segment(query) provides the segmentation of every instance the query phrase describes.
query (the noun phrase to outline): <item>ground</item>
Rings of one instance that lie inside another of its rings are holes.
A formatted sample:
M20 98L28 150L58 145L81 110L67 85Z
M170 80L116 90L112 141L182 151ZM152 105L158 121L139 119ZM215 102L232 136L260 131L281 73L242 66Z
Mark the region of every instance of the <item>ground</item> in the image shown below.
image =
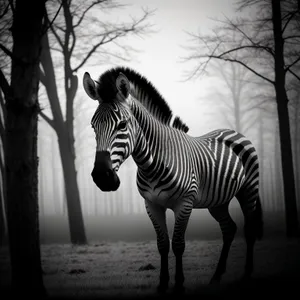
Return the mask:
M67 244L58 244L42 245L42 263L44 275L44 283L50 297L64 299L142 298L157 298L156 286L158 282L160 258L157 250L155 241L146 241L144 242L92 242L85 246L74 246ZM208 283L215 269L218 259L222 244L222 240L204 241L190 240L186 242L186 250L184 256L185 285L186 289L184 298L194 298L209 299L217 297L244 298L263 298L274 295L288 297L294 292L299 293L298 285L300 284L300 239L268 238L257 242L255 249L255 269L252 280L245 282L241 282L245 258L245 244L242 238L235 239L228 259L227 272L219 286L209 286ZM5 290L9 283L9 270L8 251L6 247L0 249L0 264L1 286ZM169 267L171 279L170 288L164 298L168 296L173 298L172 289L174 282L175 260L171 250Z

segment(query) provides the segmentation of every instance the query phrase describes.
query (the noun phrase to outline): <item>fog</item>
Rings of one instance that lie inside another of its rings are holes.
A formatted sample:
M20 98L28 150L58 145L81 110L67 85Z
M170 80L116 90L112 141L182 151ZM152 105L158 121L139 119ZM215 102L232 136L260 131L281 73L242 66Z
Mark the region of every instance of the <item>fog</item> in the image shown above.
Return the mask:
M120 167L119 174L121 182L120 188L115 192L106 193L99 190L94 183L91 176L95 153L95 136L89 123L98 104L85 94L82 84L83 73L87 71L95 79L111 66L122 65L131 67L149 80L165 98L175 115L179 115L190 128L188 135L199 136L217 128L228 128L237 130L250 139L256 148L259 156L261 177L260 188L263 208L267 217L272 216L267 226L271 226L278 221L281 227L284 221L284 201L278 118L274 90L270 85L257 78L248 70L237 64L219 61L211 62L203 75L187 80L186 75L197 65L193 60L183 61L190 53L186 46L194 44L188 32L198 32L209 35L217 24L216 19L238 15L233 5L234 1L215 0L211 1L153 1L149 3L131 0L129 6L115 11L94 12L93 17L105 21L112 20L126 22L133 16L132 21L141 15L141 7L146 6L155 11L149 18L154 32L130 36L121 42L127 44L131 54L126 58L126 51L119 55L119 46L113 43L106 48L105 53L113 52L114 56L95 53L75 74L78 78L78 88L73 105L74 144L76 175L85 229L89 240L106 239L123 240L155 239L154 231L145 210L143 198L139 195L136 184L136 167L131 157ZM67 196L57 133L43 117L39 117L38 131L39 181L39 212L42 242L60 242L69 240ZM193 211L187 233L190 238L204 238L208 239L221 234L218 225L205 209ZM297 135L299 124L299 99L292 94L288 94L294 99L289 106L294 165L297 199L299 207L299 139ZM55 65L57 91L60 107L65 120L67 105L64 84L63 57L55 51L56 44L50 38L51 51ZM54 118L53 113L45 87L41 83L39 94L40 105L43 113L50 119ZM230 205L230 213L242 231L243 222L240 207L234 198ZM86 54L82 50L71 59L76 62L81 60ZM173 213L168 210L168 221L171 226L173 220ZM93 29L96 25L91 24L85 30ZM233 86L240 91L238 95L233 91Z

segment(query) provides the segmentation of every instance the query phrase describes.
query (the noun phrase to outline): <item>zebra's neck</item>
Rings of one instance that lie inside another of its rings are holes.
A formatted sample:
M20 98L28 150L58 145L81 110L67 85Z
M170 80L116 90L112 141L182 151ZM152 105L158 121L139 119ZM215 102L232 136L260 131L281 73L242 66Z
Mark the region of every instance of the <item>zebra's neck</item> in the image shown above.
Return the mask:
M137 139L135 147L132 156L139 170L146 175L146 172L148 176L155 171L157 160L158 155L161 150L161 133L166 131L166 126L162 124L156 119L139 103L133 101L131 109L139 127Z

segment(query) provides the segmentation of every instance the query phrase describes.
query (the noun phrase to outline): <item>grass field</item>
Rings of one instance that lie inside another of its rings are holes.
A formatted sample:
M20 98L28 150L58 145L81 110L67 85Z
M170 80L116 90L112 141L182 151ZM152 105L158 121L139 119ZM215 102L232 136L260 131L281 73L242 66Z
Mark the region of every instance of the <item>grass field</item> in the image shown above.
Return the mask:
M67 244L56 244L42 245L42 263L44 274L44 282L49 296L56 298L77 299L81 298L90 299L117 298L157 298L156 287L158 281L160 260L155 241L147 241L143 242L113 242L91 243L85 246L74 246ZM282 237L277 239L266 239L257 243L255 250L255 270L252 281L244 283L240 281L243 271L245 256L245 244L243 239L239 238L235 239L228 259L227 272L219 286L208 286L209 281L215 269L218 259L222 244L222 240L204 241L187 241L184 259L185 285L186 289L184 298L195 297L202 299L227 296L240 298L240 295L258 298L273 295L290 297L294 291L299 295L300 274L300 239L293 239L289 240ZM0 264L1 286L7 289L10 274L7 248L1 248L0 253ZM172 251L170 251L169 260L169 267L171 279L170 288L164 298L168 296L173 297L172 290L175 267L175 261Z

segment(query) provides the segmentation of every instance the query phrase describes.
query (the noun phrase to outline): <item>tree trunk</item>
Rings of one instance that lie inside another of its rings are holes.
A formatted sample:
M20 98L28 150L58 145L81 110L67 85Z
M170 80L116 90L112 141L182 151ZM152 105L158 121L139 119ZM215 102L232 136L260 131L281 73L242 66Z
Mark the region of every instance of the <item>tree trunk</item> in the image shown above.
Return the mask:
M64 200L60 198L60 188L58 182L59 179L58 174L56 171L56 164L57 154L58 154L56 150L57 144L57 139L56 134L51 134L52 145L51 146L51 161L52 165L51 170L48 174L52 173L52 177L53 191L52 189L54 211L56 215L60 215L61 213L61 208L60 201Z
M85 232L80 199L80 197L77 180L77 174L75 164L75 158L70 154L75 152L70 147L75 147L68 142L68 133L66 133L64 128L60 128L57 132L59 139L59 148L61 159L63 171L65 186L65 190L67 203L67 208L70 231L70 239L73 244L86 244L87 242Z
M37 117L39 109L37 97L38 93L39 74L38 70L41 46L42 22L45 9L44 2L40 0L30 1L16 0L12 30L13 42L13 56L11 74L11 87L10 94L6 99L7 122L6 149L7 191L7 211L10 255L12 275L12 288L14 293L21 294L23 298L40 298L45 296L42 273L39 232L38 203L37 183L38 179L37 138Z
M274 190L275 192L275 186L274 182L275 180L274 171L272 162L270 159L269 164L269 191L270 203L271 211L276 213L277 209L276 203L274 195L275 196Z
M286 232L288 237L298 236L299 233L298 228L298 219L296 198L294 173L293 162L292 150L291 145L291 139L289 122L289 118L287 102L283 103L286 96L285 91L281 91L276 89L276 94L278 111L279 121L280 143L282 166L283 181L284 193L285 206L286 228Z
M281 213L282 212L284 211L284 204L283 197L284 199L283 185L282 170L281 161L280 157L281 157L280 151L281 152L280 148L279 131L278 121L276 121L275 127L275 129L276 127L274 144L275 148L275 153L274 160L276 179L276 194L277 206Z
M55 78L54 67L52 60L48 38L46 35L43 40L43 49L41 59L42 64L45 75L43 76L41 80L46 89L53 117L53 120L46 120L50 126L54 129L58 137L58 141L65 184L65 189L66 203L68 211L69 225L71 242L77 244L82 244L87 242L85 232L81 208L79 191L78 187L76 170L75 165L75 154L73 132L67 127L63 117L59 100Z
M295 181L293 165L293 161L291 139L290 125L288 107L288 99L285 87L285 76L284 51L283 49L284 43L282 35L281 16L281 10L280 1L272 0L272 17L275 48L275 88L277 107L279 122L280 141L281 149L282 169L283 175L285 206L286 228L286 233L288 237L294 237L299 235L298 220L295 186Z
M268 200L266 197L265 188L266 190L265 182L264 173L264 151L265 153L264 146L264 138L263 134L264 130L263 119L263 114L261 109L259 112L259 116L258 121L259 119L258 134L258 140L259 158L260 166L259 170L260 176L259 181L260 179L260 194L262 197L262 201L264 210L268 210L269 208L268 204Z

